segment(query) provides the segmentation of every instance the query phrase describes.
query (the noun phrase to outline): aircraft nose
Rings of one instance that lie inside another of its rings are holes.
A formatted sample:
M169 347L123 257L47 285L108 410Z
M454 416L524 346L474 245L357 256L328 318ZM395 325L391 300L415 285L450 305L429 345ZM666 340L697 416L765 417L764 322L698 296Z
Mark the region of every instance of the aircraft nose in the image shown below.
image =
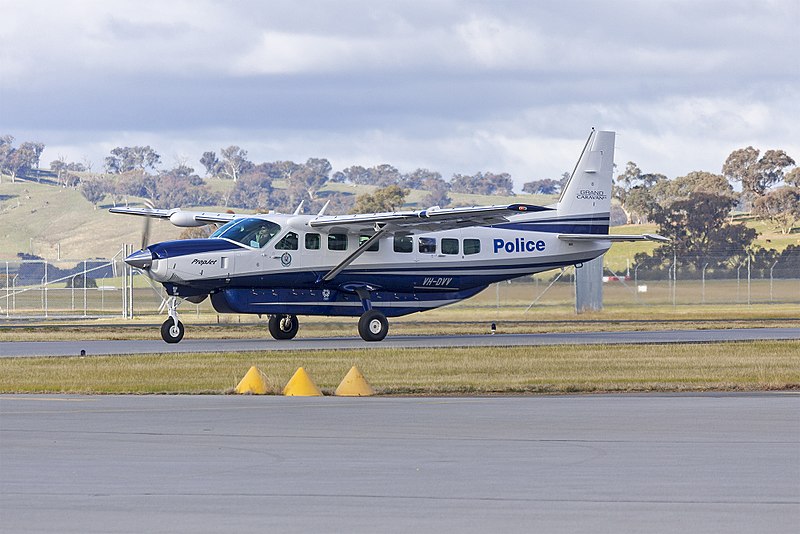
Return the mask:
M146 269L150 268L153 262L153 257L151 251L147 249L142 249L131 254L124 260L127 264L135 268L142 269Z

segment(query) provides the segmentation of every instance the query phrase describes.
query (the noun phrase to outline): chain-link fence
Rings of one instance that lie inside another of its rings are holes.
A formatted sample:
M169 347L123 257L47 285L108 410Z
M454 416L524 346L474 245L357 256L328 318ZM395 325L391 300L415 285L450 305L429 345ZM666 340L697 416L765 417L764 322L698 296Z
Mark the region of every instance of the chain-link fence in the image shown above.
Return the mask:
M162 288L121 261L134 247L124 246L112 259L0 261L0 319L133 317L165 315ZM620 271L604 267L603 302L605 306L648 306L800 304L800 261L774 262L769 265L755 264L752 260L715 257L688 262L676 257L663 262L629 266ZM495 284L476 297L461 305L481 307L490 306L523 308L529 310L537 306L575 306L575 267L571 267ZM183 303L181 314L214 314L208 299L198 305Z

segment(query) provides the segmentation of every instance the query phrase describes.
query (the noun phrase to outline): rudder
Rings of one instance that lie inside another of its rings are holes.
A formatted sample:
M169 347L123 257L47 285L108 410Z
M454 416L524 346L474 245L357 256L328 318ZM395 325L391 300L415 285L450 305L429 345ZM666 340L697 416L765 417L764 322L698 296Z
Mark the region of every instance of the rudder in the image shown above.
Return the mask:
M594 215L608 219L610 211L613 171L615 132L609 131L597 131L593 129L570 179L564 189L558 204L558 215Z

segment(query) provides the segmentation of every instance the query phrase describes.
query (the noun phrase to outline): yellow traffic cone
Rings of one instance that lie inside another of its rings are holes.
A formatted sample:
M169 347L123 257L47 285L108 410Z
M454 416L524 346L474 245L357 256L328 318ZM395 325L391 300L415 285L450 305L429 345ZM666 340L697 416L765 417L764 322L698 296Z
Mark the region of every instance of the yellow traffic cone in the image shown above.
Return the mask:
M343 379L335 391L335 396L370 396L375 395L375 391L368 383L363 375L356 366L353 366Z
M243 394L247 393L254 394L266 394L268 390L268 387L261 372L256 366L252 366L236 387L235 389L236 393Z
M283 393L286 396L322 396L322 393L312 380L303 367L300 367L291 378L284 388Z

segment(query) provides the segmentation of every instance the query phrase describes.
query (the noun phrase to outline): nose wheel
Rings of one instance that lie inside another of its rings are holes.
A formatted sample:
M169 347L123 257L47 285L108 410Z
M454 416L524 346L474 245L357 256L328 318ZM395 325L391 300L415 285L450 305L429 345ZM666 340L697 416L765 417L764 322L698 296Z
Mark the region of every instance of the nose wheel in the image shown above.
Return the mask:
M177 343L181 341L184 335L185 331L183 323L170 317L161 325L161 335L163 340L168 343Z
M178 319L177 308L179 302L176 297L170 297L166 302L169 317L167 319L161 326L161 335L163 340L168 343L177 343L181 341L185 332L184 324Z

